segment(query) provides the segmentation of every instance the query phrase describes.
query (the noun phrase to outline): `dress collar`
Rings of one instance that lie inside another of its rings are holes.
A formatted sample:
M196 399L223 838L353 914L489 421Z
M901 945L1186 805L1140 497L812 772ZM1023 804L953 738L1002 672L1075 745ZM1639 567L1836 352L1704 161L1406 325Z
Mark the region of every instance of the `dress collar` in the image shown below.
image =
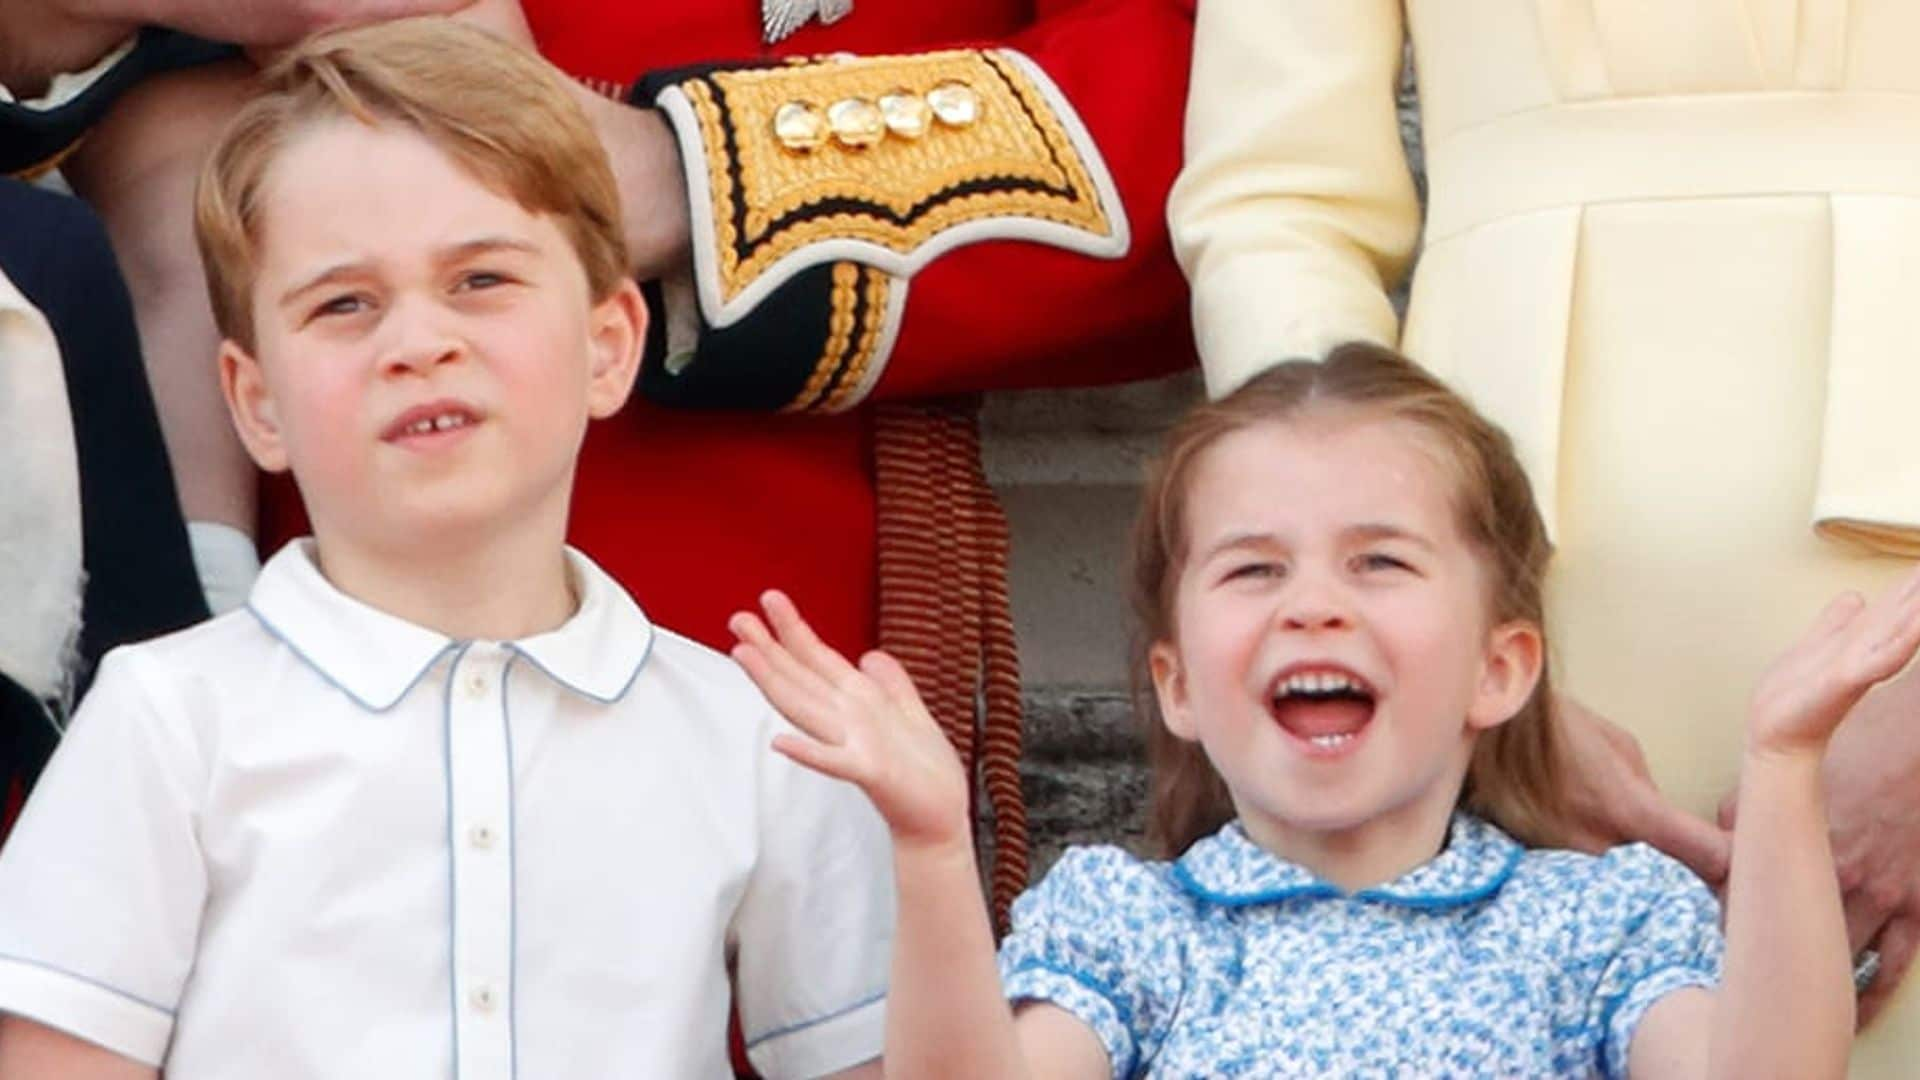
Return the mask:
M310 539L288 543L264 565L246 606L265 629L286 644L305 663L368 710L381 713L395 706L444 654L463 650L468 644L381 611L339 591L317 570ZM502 646L576 694L607 704L623 696L650 654L655 629L627 592L584 555L568 547L567 564L581 597L579 610L557 629Z
M1437 856L1395 880L1353 893L1351 899L1412 908L1445 908L1473 903L1493 895L1514 871L1525 849L1497 827L1466 812L1457 812L1450 823L1447 845ZM1243 906L1297 899L1345 897L1349 894L1305 868L1271 855L1248 838L1237 821L1192 845L1174 864L1173 877L1180 886L1199 898L1225 906Z

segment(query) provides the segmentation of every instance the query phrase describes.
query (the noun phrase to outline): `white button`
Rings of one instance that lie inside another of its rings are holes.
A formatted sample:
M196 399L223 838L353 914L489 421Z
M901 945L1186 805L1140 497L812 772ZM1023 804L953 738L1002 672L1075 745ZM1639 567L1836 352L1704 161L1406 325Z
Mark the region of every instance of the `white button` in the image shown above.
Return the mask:
M495 831L489 826L484 824L476 824L471 826L468 835L470 844L473 848L481 850L489 850L494 846L496 835Z
M496 1003L496 996L491 986L484 984L478 984L470 991L469 1000L471 1006L474 1010L485 1013L492 1011Z
M468 674L465 685L469 696L477 699L483 697L487 693L489 682L485 674L478 672Z

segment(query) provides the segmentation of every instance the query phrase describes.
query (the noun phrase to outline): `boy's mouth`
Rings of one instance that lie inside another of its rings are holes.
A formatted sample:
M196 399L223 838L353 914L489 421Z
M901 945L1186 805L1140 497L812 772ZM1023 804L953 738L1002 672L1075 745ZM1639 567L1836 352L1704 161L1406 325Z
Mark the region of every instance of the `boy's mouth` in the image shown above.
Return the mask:
M1277 723L1314 753L1332 755L1346 751L1357 741L1373 718L1377 694L1362 677L1338 665L1312 663L1295 665L1281 672L1274 680L1270 693L1270 709Z
M475 409L457 401L443 400L408 409L387 426L381 435L382 441L393 442L426 438L460 430L478 423L482 418Z

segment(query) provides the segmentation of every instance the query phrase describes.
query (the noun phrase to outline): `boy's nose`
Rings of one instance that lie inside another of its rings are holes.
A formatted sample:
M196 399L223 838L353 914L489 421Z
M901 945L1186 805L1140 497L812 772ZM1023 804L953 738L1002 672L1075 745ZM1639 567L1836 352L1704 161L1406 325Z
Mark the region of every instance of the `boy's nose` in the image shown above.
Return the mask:
M424 304L413 305L397 304L388 318L388 337L381 355L381 372L388 376L423 373L441 364L460 359L465 353L465 345L461 338L444 326Z

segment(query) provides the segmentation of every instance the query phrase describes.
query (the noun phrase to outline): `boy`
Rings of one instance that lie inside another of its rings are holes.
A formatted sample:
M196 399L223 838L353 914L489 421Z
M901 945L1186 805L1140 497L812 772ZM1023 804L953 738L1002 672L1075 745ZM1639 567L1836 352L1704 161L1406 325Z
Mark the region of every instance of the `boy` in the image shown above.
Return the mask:
M201 183L197 224L223 344L221 378L239 434L262 468L293 470L315 531L270 560L243 611L111 656L0 860L0 1040L0 1076L364 1076L725 1076L726 967L736 966L749 1056L769 1076L876 1073L891 913L883 827L850 787L811 778L767 749L782 723L727 660L649 623L627 594L563 541L576 453L588 420L618 411L634 378L646 316L625 267L614 183L589 124L545 63L475 31L424 19L316 39L282 61L215 151Z

